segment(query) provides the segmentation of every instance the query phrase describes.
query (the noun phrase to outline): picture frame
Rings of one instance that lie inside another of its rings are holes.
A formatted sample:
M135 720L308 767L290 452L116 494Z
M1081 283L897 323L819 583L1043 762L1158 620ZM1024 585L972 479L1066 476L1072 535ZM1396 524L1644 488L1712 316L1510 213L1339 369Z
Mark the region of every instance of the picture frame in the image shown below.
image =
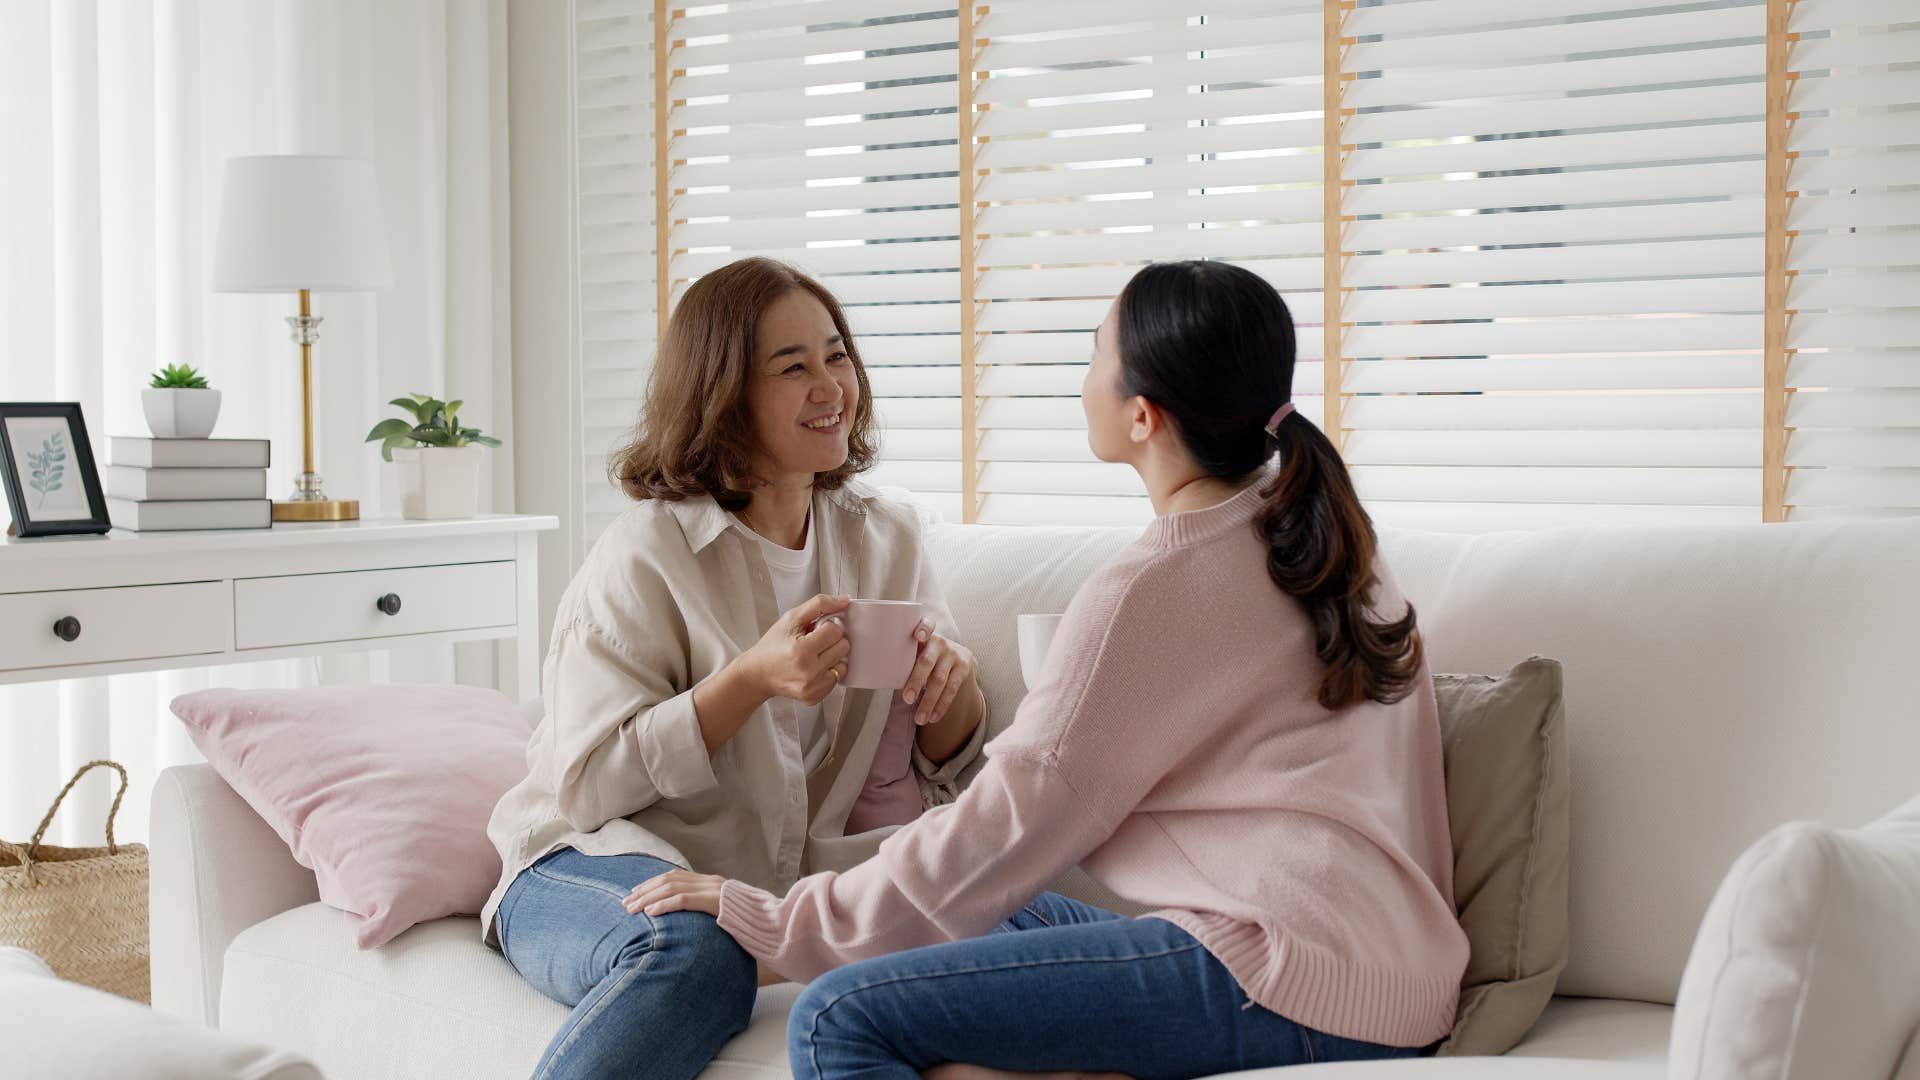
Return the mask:
M79 402L0 403L0 481L4 486L12 522L7 532L22 537L104 533L112 527Z

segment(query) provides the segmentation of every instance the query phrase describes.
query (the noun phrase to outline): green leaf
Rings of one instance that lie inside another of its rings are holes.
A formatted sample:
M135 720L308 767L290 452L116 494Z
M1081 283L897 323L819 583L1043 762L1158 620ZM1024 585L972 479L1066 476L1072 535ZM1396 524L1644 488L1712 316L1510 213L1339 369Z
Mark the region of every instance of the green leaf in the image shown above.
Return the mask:
M426 419L426 415L422 410L420 401L416 400L420 395L409 398L396 398L388 403L404 409L414 417L416 423L423 423Z
M400 418L388 418L377 423L370 431L366 437L365 441L372 442L385 440L397 433L404 434L411 431L412 426L407 420Z
M471 441L478 444L489 447L500 447L502 444L500 440L495 438L476 433L470 436Z
M382 446L382 458L391 463L393 449L406 447L414 441L409 434L403 433L386 438Z
M152 376L151 385L156 388L177 388L200 389L208 388L207 380L190 365L182 364L169 364Z

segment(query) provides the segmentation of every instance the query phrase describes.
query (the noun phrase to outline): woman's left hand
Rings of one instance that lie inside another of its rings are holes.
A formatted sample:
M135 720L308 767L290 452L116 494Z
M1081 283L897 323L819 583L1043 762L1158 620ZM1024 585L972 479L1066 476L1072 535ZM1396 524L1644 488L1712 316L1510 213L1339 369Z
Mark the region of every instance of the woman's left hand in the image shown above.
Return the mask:
M643 912L649 916L657 916L676 911L701 912L718 917L721 889L726 879L720 876L699 874L684 870L673 870L636 885L623 901L623 905L631 915Z
M958 694L975 675L975 656L965 647L935 632L930 621L923 620L914 633L920 645L919 657L902 689L903 699L907 704L916 706L915 723L924 727L944 719Z

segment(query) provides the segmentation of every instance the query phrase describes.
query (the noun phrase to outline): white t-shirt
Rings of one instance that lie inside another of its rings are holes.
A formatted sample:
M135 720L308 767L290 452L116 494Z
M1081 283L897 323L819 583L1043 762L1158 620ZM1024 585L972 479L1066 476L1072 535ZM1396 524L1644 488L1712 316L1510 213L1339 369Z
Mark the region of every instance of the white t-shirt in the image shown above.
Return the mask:
M803 548L797 551L777 544L742 524L758 540L769 572L777 608L783 615L820 592L820 576L816 545L809 515ZM797 701L792 703L799 713L801 742L805 770L809 773L824 760L828 747L822 706L808 706Z

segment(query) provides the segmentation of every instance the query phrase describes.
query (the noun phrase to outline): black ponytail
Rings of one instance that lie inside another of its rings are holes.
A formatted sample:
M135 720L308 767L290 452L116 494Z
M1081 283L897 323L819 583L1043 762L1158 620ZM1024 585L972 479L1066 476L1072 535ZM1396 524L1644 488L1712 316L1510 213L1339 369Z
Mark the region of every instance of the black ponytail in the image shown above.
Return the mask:
M1210 476L1234 482L1246 481L1278 451L1282 464L1263 495L1267 505L1255 524L1270 549L1266 565L1276 586L1303 604L1314 627L1316 654L1325 667L1316 695L1323 706L1334 711L1367 700L1390 704L1410 694L1422 663L1422 644L1411 604L1400 620L1375 622L1366 606L1376 586L1376 535L1336 447L1315 425L1296 414L1287 415L1269 435L1264 426L1279 404L1291 400L1296 340L1291 316L1276 290L1252 272L1228 262L1194 261L1149 265L1134 276L1119 297L1118 325L1124 395L1146 397L1168 413L1190 455Z
M1271 439L1281 454L1280 471L1264 495L1267 504L1256 525L1269 546L1268 571L1279 588L1302 601L1314 625L1317 655L1326 667L1317 694L1322 705L1334 710L1367 699L1389 704L1408 695L1422 663L1422 645L1411 604L1402 618L1386 624L1372 620L1366 605L1378 581L1373 568L1377 538L1337 449L1319 428L1294 414L1282 420Z

